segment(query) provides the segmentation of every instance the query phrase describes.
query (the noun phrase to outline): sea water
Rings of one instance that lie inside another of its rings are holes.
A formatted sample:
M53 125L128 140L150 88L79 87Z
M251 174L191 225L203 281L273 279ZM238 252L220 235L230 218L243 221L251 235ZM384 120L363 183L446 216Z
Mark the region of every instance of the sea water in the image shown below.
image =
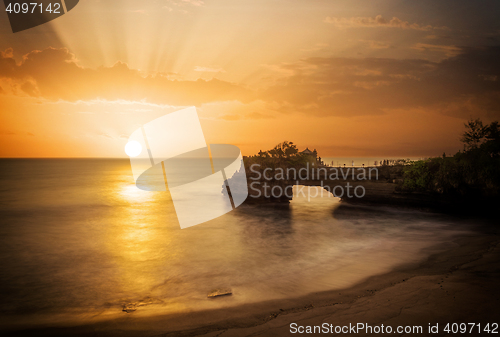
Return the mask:
M317 187L318 197L310 199L299 195L286 207L244 206L209 222L181 230L168 192L142 191L134 185L129 160L79 159L0 159L0 285L2 326L13 322L21 324L85 319L111 313L122 314L122 308L128 304L137 305L137 312L153 306L158 312L177 312L207 309L275 299L299 297L312 292L346 288L373 275L385 273L399 266L423 261L434 251L434 247L452 245L453 236L468 230L457 226L453 220L441 215L376 208L351 208ZM207 295L215 289L230 289L233 295L221 300L207 300Z

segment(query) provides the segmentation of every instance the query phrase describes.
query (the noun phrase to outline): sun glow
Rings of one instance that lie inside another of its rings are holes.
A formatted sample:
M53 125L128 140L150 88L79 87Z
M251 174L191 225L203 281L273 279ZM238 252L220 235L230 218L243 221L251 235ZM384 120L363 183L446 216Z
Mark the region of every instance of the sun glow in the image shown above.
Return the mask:
M125 149L126 154L130 157L137 157L142 151L142 147L140 143L136 141L131 141L126 144Z

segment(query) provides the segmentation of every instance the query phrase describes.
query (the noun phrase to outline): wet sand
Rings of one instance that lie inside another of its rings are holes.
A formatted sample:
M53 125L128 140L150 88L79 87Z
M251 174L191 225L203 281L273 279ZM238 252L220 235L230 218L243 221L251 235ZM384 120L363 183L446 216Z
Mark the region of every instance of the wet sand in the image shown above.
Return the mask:
M34 329L11 331L7 333L13 336L243 336L290 336L290 323L296 323L303 326L312 326L327 323L341 326L359 323L366 323L373 326L382 324L396 327L400 325L419 325L427 329L428 325L439 323L440 332L434 336L448 335L442 330L447 323L480 323L483 327L488 323L500 323L500 237L495 230L487 230L458 237L451 244L453 248L430 256L426 261L417 265L406 265L386 274L372 277L348 289L311 294L303 297L272 301L214 310L170 315L159 315L155 309L146 307L131 313L123 313L111 316L107 319L89 317L85 325L50 327L40 326ZM206 300L228 301L227 297ZM465 335L489 335L484 332L480 334L474 333Z

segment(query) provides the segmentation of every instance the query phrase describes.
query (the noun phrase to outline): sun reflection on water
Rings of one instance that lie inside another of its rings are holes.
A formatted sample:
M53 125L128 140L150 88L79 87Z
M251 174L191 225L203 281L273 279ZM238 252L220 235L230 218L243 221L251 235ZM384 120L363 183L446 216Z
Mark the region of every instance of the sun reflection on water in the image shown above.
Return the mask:
M107 231L107 246L111 253L119 274L115 276L120 280L122 292L128 296L134 293L148 294L155 286L163 282L161 270L166 259L168 260L171 238L167 233L167 223L175 220L168 206L168 195L164 192L153 192L140 190L134 184L122 183L115 189L115 197L122 205L115 213L112 224Z
M119 190L119 194L122 200L132 204L140 201L145 202L150 201L158 197L158 192L145 191L137 188L135 184L123 184Z

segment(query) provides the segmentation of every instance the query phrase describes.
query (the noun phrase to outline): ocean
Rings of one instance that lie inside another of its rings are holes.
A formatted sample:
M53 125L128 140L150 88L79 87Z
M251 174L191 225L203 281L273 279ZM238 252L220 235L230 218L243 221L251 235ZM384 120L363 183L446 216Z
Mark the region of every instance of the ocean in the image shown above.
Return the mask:
M443 215L414 211L404 211L378 207L355 207L344 204L330 195L313 198L295 197L289 207L242 206L227 214L203 224L181 230L168 192L143 191L136 188L128 159L5 159L0 161L0 293L2 300L0 311L1 326L70 323L114 315L128 315L121 310L127 306L139 312L171 313L218 308L268 300L298 297L314 292L346 288L375 275L382 274L404 265L421 263L432 253L453 246L452 238L469 230L469 224ZM207 295L215 289L230 289L233 295L209 300Z

